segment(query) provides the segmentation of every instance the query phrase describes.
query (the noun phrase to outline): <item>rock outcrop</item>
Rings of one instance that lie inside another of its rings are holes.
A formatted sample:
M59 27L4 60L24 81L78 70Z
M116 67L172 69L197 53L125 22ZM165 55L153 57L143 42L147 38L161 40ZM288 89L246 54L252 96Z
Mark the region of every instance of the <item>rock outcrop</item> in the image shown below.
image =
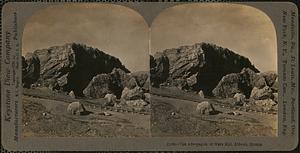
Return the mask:
M179 87L180 88L189 90L198 91L203 90L205 95L212 95L212 91L221 79L224 76L231 73L235 73L239 72L246 67L252 70L256 73L259 72L252 64L249 59L239 55L230 50L226 48L222 48L212 44L204 43L200 43L190 46L184 46L177 48L164 50L164 51L160 53L156 53L155 55L150 57L151 75L151 85L157 87L161 84L167 84Z
M199 97L203 99L205 98L204 94L202 90L201 89L198 93Z
M92 78L92 79L88 85L83 91L83 93L86 97L93 98L104 98L104 96L108 93L114 93L118 91L114 91L114 89L118 89L119 84L114 84L113 78L108 74L100 74L96 76Z
M143 82L145 82L146 78L138 80L135 75L134 75L130 73L125 73L123 70L119 69L115 69L110 73L104 74L100 74L94 77L83 91L83 93L86 97L95 98L102 98L108 93L112 93L118 97L116 98L120 98L125 88L131 90L138 88L139 89L144 93L143 88L140 88L140 85L143 85Z
M126 87L125 87L122 92L121 100L133 100L142 99L144 98L144 94L142 89L140 87L136 87L132 89L130 89Z
M49 86L52 89L65 91L69 92L69 91L73 90L76 96L81 96L84 94L82 92L89 83L93 77L99 74L107 73L111 73L114 68L118 68L125 72L125 73L129 73L129 70L122 64L118 58L109 55L95 48L88 47L81 44L72 43L61 46L57 46L51 47L47 49L35 50L32 54L25 57L26 63L27 63L30 68L27 68L27 73L23 76L24 83L33 83L37 80L35 76L33 80L32 77L28 77L36 74L40 74L38 82L45 86ZM38 63L36 62L30 62L30 59L38 59L40 64L40 69L38 66L30 66L31 63ZM34 71L35 69L39 69L40 72ZM35 67L34 70L29 69ZM104 75L100 77L104 79Z
M250 98L252 98L256 100L261 100L271 98L273 97L272 90L267 86L264 87L260 89L256 87L253 88L251 92Z
M214 88L212 92L213 92L214 96L218 97L227 98L232 97L237 93L242 92L241 89L242 91L241 85L242 87L242 79L240 75L236 73L232 73L232 74L225 75L220 81L216 87L217 88Z
M251 97L251 94L257 98L254 99L261 99L259 95L258 94L262 93L264 89L262 88L266 88L270 89L268 85L273 86L276 82L277 74L273 72L265 73L257 73L249 68L243 68L240 73L232 73L224 76L213 90L213 92L214 96L218 97L225 98L233 97L235 93L243 93L247 98ZM259 93L256 92L259 90ZM272 95L272 90L271 93Z

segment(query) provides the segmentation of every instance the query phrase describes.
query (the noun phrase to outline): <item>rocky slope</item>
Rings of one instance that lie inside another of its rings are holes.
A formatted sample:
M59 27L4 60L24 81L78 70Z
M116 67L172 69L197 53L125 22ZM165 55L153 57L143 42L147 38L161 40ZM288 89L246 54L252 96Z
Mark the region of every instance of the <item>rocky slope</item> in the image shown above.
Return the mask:
M61 46L56 46L45 49L37 50L30 54L26 55L23 59L23 81L24 87L29 87L31 84L36 83L46 86L54 90L70 91L74 91L75 95L79 96L83 96L83 91L87 86L92 79L94 77L99 74L111 73L113 69L117 68L121 70L125 73L129 73L129 70L122 64L118 58L109 55L95 48L89 47L85 45L73 43L69 43Z
M205 43L198 43L191 46L183 46L178 48L168 49L154 55L150 57L150 62L151 84L157 87L160 85L171 85L176 86L182 89L197 91L203 90L205 95L212 95L212 91L216 86L223 76L232 73L236 73L240 72L244 68L248 68L252 70L256 73L260 71L250 62L248 58L244 57L233 52L226 48L219 47L213 44Z

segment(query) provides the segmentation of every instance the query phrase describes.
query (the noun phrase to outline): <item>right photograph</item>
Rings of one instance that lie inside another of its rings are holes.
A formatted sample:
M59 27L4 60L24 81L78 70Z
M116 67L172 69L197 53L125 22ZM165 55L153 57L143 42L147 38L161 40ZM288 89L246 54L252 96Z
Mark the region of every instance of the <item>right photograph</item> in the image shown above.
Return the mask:
M251 6L236 4L215 3L213 4L187 4L179 5L166 9L157 16L151 26L150 71L151 89L151 136L156 137L171 137L175 136L188 137L194 136L199 137L245 136L253 137L257 136L276 137L278 129L278 91L277 52L276 32L271 19L263 12Z

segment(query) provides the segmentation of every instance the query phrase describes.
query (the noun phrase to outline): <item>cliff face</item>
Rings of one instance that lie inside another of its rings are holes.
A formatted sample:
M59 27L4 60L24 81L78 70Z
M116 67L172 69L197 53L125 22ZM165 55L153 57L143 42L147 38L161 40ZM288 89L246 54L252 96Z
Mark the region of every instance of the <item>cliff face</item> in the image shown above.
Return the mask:
M71 43L61 46L57 46L51 47L47 49L36 50L31 54L26 56L25 59L27 65L30 65L31 63L28 59L34 57L38 58L40 65L40 75L37 82L44 86L50 87L54 90L70 91L73 90L78 97L83 95L82 91L86 87L93 77L98 74L107 73L111 73L114 68L118 68L122 70L126 73L129 73L129 70L122 64L118 58L109 55L95 48L88 47L81 44ZM25 80L24 84L31 84L34 82L26 82Z
M191 46L184 46L177 48L164 50L164 51L160 53L156 53L155 55L150 57L151 75L151 84L154 86L158 86L162 83L166 85L173 85L183 89L192 90L196 91L203 90L205 94L211 95L213 90L221 79L224 76L231 73L235 73L239 72L244 68L248 68L252 70L257 73L259 70L255 68L248 58L244 57L233 52L226 48L219 47L213 44L203 43L198 43Z

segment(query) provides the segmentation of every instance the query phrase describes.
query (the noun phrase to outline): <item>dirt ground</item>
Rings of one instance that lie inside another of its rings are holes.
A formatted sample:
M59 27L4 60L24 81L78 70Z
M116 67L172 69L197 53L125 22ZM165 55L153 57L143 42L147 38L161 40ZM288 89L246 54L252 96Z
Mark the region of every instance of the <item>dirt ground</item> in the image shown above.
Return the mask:
M277 136L277 113L263 113L254 111L244 110L232 107L232 99L217 99L211 98L201 99L196 93L186 93L182 91L173 89L158 89L152 88L151 105L152 110L151 117L151 135L155 137L176 136L198 136L205 137L228 136L232 137L237 136ZM200 102L205 100L213 104L218 113L214 115L199 115L196 111L196 105ZM241 115L231 115L232 111Z
M136 112L128 110L118 110L111 108L103 107L104 99L90 100L80 99L75 101L81 101L90 113L83 115L69 115L66 110L69 103L75 100L66 95L47 91L42 89L25 89L23 100L23 126L22 128L24 137L148 137L150 130L150 114L146 112ZM111 114L111 116L105 116L102 112L107 112Z
M156 137L196 136L205 137L228 136L230 137L239 136L277 136L277 113L265 113L232 107L232 99L221 99L209 98L202 99L195 93L186 92L173 88L151 88L151 110L146 111L141 110L137 111L130 109L116 109L112 107L104 107L105 99L78 99L74 100L64 93L50 92L49 90L41 88L42 89L24 89L23 102L23 126L22 128L24 137L147 137L151 136ZM213 103L218 113L214 115L199 115L196 111L196 105L203 100ZM80 101L90 113L79 116L67 114L66 110L69 103L75 101ZM102 112L108 112L112 116L105 116ZM230 112L235 112L241 115L230 115Z

